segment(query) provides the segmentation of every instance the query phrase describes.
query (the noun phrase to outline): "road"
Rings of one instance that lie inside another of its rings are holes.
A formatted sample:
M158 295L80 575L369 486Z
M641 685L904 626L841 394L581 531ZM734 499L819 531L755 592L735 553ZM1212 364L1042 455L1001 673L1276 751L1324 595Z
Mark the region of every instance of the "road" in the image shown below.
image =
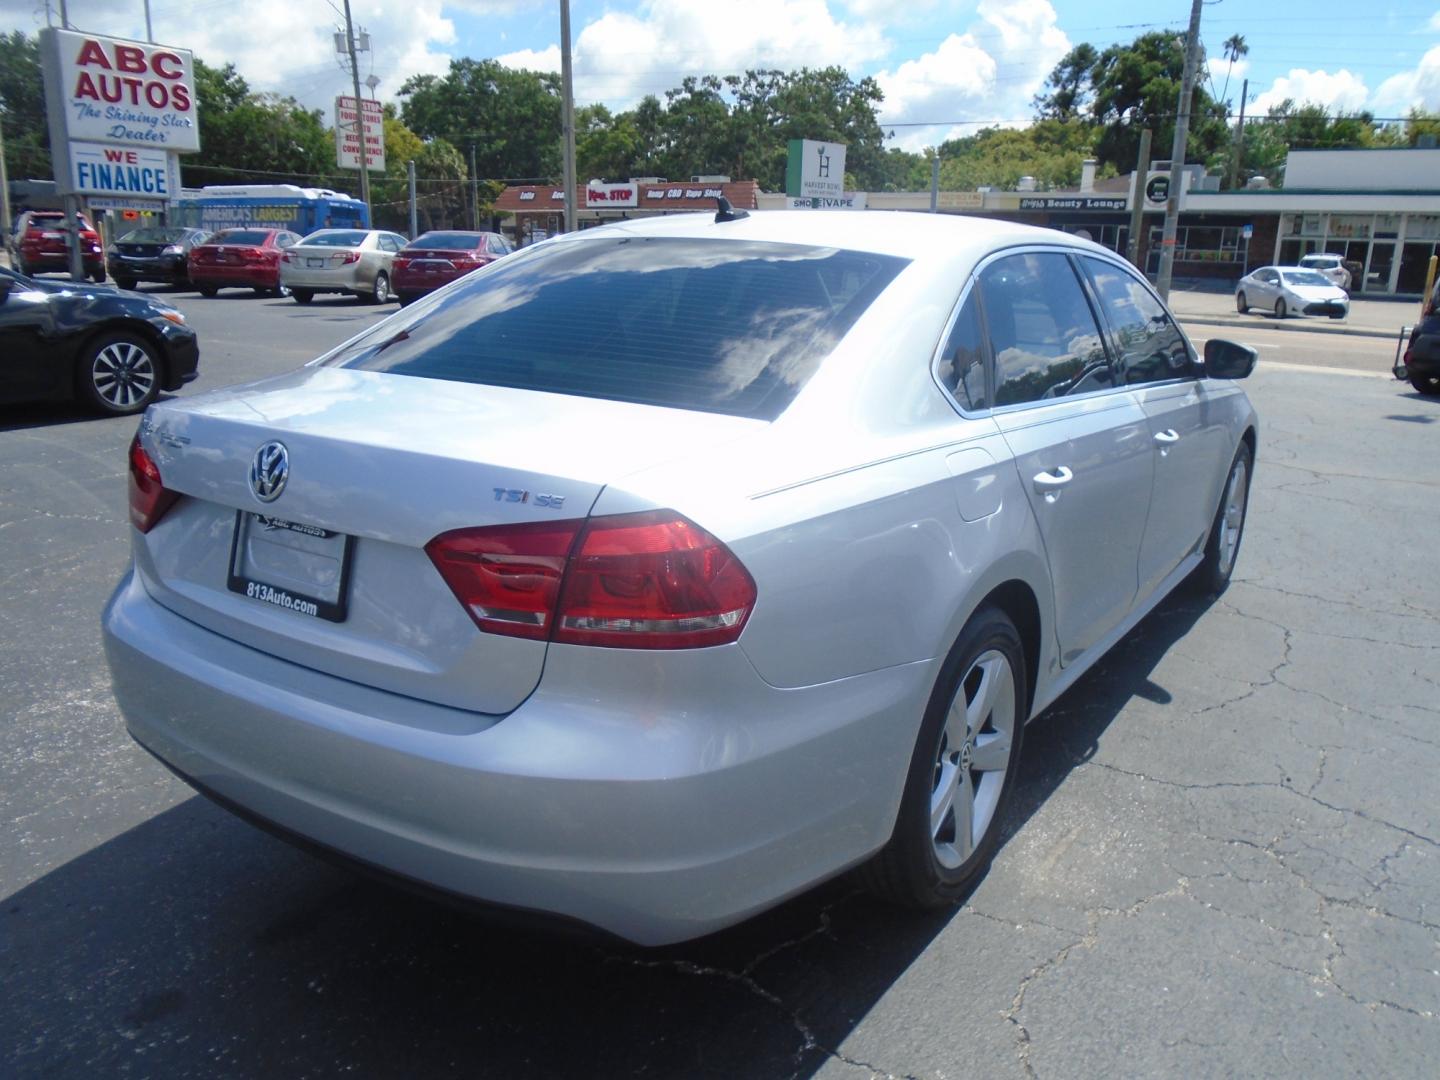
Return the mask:
M1424 1076L1440 1058L1440 806L1436 800L1440 578L1422 558L1440 527L1440 405L1385 377L1392 347L1379 340L1246 329L1263 362L1246 386L1263 418L1250 525L1232 589L1214 605L1173 596L1028 730L1020 787L994 867L959 909L922 916L887 909L840 879L744 925L698 943L651 952L503 924L394 892L311 859L194 796L129 741L111 700L97 631L100 608L127 561L124 454L135 420L94 420L67 408L0 410L0 681L8 707L0 733L0 1076L726 1077ZM185 395L288 369L384 314L342 299L298 305L236 297L177 299L203 336L202 378Z

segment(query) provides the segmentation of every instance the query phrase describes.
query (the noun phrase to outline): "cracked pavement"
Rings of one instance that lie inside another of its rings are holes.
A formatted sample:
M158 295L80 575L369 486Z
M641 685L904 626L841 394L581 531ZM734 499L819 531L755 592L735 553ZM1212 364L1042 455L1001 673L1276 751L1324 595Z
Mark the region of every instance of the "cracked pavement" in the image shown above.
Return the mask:
M1440 406L1391 381L1262 369L1247 385L1263 420L1248 532L1231 590L1216 604L1172 597L1028 730L1020 780L993 867L959 909L923 915L887 909L841 878L711 939L652 952L458 912L360 880L273 840L192 795L123 736L98 646L98 611L125 561L123 455L134 421L85 421L66 411L0 414L0 445L12 467L0 493L0 679L8 706L0 732L0 1073L9 1076L569 1076L901 1078L1275 1075L1300 1077L1433 1075L1440 1051L1440 577L1417 555L1440 530L1440 427ZM246 319L266 305L194 301L217 369L250 378ZM317 300L313 323L285 313L296 333L335 334Z

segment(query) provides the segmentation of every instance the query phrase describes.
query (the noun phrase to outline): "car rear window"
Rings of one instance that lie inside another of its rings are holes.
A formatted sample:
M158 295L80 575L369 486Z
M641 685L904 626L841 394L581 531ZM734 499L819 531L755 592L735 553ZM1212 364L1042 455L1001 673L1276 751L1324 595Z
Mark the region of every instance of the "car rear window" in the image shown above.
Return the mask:
M229 230L216 233L208 239L207 244L251 245L263 245L270 234L265 230Z
M318 232L305 237L302 242L308 246L360 247L365 243L368 233L362 230L337 230Z
M484 234L465 232L438 232L423 235L406 245L407 249L413 250L428 249L469 250L479 247Z
M120 237L118 243L150 244L161 243L172 244L181 242L185 237L187 230L183 228L144 228L134 230Z
M451 381L519 388L772 420L782 412L853 323L908 262L900 258L833 248L715 239L615 237L553 244L516 259L503 260L447 291L437 304L385 322L327 360L339 366Z

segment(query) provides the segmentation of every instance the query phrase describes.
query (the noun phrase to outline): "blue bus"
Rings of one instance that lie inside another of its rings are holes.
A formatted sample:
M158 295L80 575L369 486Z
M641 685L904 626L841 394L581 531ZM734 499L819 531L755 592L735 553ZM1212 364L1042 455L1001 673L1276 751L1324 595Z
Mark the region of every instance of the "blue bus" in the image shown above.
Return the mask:
M236 227L282 228L304 235L326 227L368 229L370 225L369 207L361 201L328 189L304 188L287 184L272 185L214 186L184 190L173 205L170 223L213 231Z

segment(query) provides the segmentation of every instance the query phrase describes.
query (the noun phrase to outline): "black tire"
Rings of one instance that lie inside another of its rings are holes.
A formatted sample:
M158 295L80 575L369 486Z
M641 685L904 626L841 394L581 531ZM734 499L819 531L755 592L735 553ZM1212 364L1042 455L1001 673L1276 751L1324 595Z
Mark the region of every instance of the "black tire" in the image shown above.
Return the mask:
M389 278L385 272L381 271L376 276L372 292L362 296L363 303L380 304L389 302L390 298Z
M107 277L105 269L102 266L93 271L88 275L93 282L98 284L106 281Z
M218 294L218 288L211 286L201 286L196 289L201 297L212 298Z
M910 764L895 828L889 843L858 871L866 888L885 899L911 908L936 908L959 902L988 866L999 842L1004 812L1015 782L1028 706L1028 684L1024 647L1012 620L996 607L984 606L971 616L945 660L923 719ZM966 852L959 841L956 808L973 785L972 815L985 804L980 838ZM960 696L973 703L965 712L977 721L961 749L955 750L948 726L952 703ZM959 783L938 828L932 828L932 802L939 799L947 778L952 784ZM978 769L986 746L995 747L988 756L1004 769ZM994 742L1009 724L1009 749Z
M1193 590L1208 596L1218 596L1228 587L1243 538L1253 471L1253 453L1248 442L1242 440L1227 474L1202 559L1189 579ZM1232 486L1237 482L1237 470L1242 471L1238 482L1243 484L1238 507L1238 520L1231 515Z
M114 282L118 289L129 290L136 288L137 280L132 278L115 276Z
M1249 310L1249 306L1244 291L1239 291L1236 298L1237 310L1240 314L1246 314Z
M415 302L419 298L412 294L399 293L397 295L398 301L401 307L405 307Z
M76 375L78 396L95 410L110 416L129 415L143 411L158 395L163 374L163 364L158 347L151 341L134 333L112 332L93 338L82 350Z
M16 272L24 276L29 277L33 276L33 272L23 258L17 256L14 262L14 268Z
M1286 318L1288 313L1287 306L1283 298L1277 300L1275 306L1275 317L1282 320Z
M314 292L304 289L291 289L291 298L297 303L302 305L311 303L314 297Z
M1409 380L1414 390L1428 396L1440 396L1440 377L1416 374L1411 374Z

